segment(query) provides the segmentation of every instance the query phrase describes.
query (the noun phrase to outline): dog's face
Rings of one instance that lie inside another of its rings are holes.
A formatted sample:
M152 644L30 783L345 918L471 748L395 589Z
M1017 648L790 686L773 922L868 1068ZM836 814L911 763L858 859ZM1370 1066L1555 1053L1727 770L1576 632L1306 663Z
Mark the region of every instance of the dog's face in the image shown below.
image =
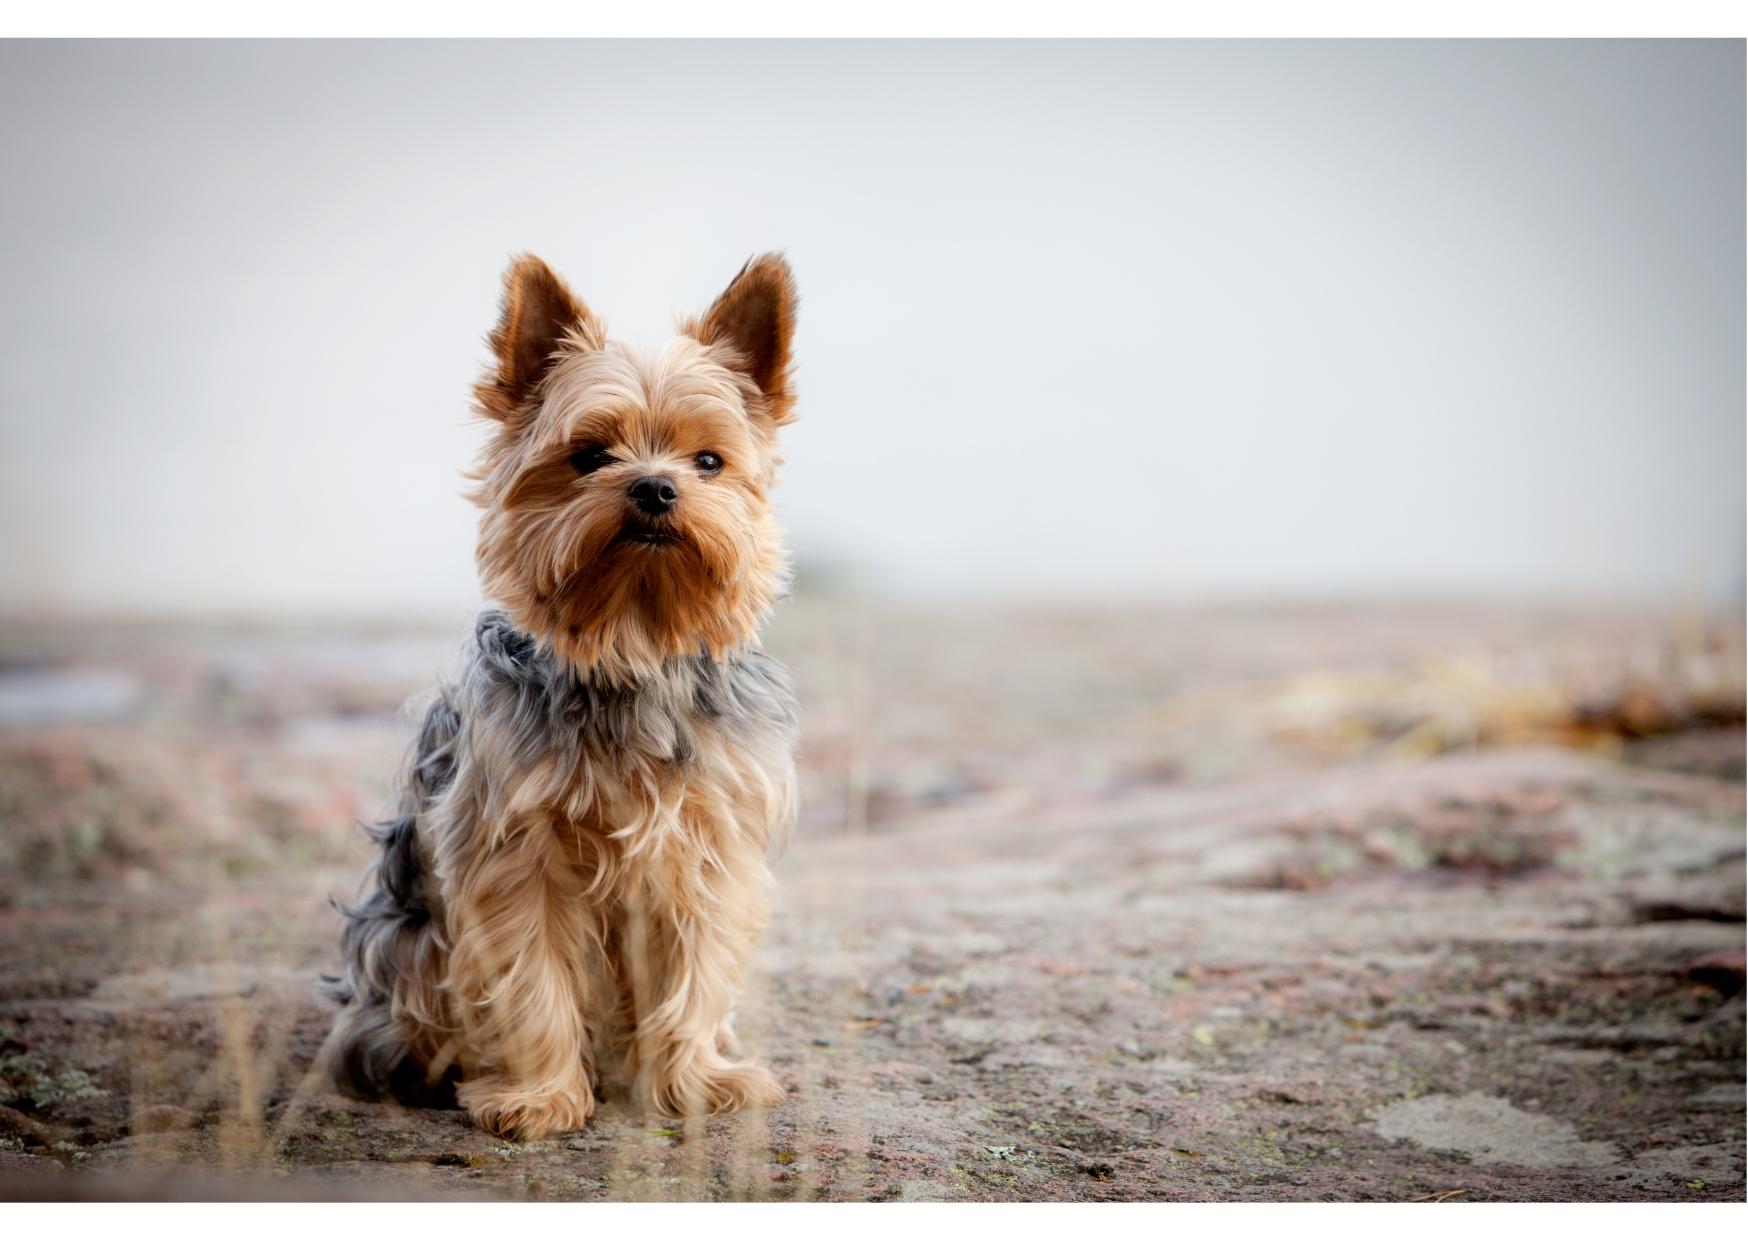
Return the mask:
M514 622L578 668L618 680L651 671L665 658L707 651L717 657L748 642L783 588L786 566L769 495L777 476L776 433L791 417L789 358L795 299L790 271L781 258L769 255L751 261L703 316L681 321L679 335L658 352L646 355L606 337L604 326L541 260L527 256L511 264L500 323L490 339L497 360L476 388L479 411L496 425L476 471L475 501L484 508L477 557L486 594L507 608Z

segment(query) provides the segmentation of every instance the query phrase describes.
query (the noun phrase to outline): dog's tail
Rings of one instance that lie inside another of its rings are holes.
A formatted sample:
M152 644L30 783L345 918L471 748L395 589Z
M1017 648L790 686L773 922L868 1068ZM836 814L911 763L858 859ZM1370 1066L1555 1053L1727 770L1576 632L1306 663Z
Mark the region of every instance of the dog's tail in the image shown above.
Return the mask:
M365 1098L392 1095L410 1101L441 1094L450 1086L442 1080L451 1023L441 983L447 954L440 921L433 916L431 875L420 841L420 820L453 779L461 718L446 693L428 707L403 777L398 814L366 830L383 851L364 878L364 897L353 906L334 905L346 920L342 935L343 975L324 978L324 991L343 1005L318 1061L341 1091Z

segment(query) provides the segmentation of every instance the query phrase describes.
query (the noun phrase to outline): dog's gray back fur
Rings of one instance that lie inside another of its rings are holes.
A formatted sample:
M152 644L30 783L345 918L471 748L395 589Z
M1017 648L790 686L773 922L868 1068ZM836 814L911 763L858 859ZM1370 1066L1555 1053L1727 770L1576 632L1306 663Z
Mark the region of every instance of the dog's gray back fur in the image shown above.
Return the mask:
M413 953L443 949L440 904L421 827L470 758L469 732L483 729L495 738L491 750L521 767L550 755L562 764L579 764L627 751L682 768L695 756L699 728L727 729L743 745L786 761L797 729L798 708L787 674L779 663L756 649L719 662L702 655L668 663L659 677L633 686L600 685L561 665L498 610L480 615L459 682L441 692L425 713L403 776L398 813L367 831L383 851L364 879L365 895L357 905L342 907L344 975L327 979L327 992L344 1006L322 1056L334 1082L353 1094L416 1097L426 1092L425 1066L412 1062L404 1028L392 1009L394 978L409 970ZM479 772L464 772L466 785L487 790L501 782ZM450 815L450 829L472 826L475 815Z

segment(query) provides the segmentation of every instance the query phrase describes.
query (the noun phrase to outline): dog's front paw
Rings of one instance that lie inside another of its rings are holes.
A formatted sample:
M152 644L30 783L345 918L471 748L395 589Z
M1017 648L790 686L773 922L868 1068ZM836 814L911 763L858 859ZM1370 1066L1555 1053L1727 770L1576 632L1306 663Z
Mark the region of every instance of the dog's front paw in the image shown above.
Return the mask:
M545 1091L533 1090L499 1078L488 1077L463 1084L457 1091L457 1099L473 1121L484 1130L513 1140L531 1140L583 1128L594 1112L595 1098L587 1086Z
M770 1072L756 1063L744 1060L697 1067L651 1082L654 1108L666 1116L676 1117L738 1110L752 1107L771 1108L786 1098L786 1091Z

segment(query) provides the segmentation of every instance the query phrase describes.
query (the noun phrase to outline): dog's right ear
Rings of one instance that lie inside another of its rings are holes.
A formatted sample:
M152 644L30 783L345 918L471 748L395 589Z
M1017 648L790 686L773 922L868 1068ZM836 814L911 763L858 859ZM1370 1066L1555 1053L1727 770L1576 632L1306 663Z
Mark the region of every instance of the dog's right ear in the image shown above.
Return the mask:
M506 271L499 323L487 338L497 361L476 388L482 413L499 421L510 422L518 415L544 378L567 339L579 339L590 348L601 347L602 325L543 260L527 253L514 258Z

